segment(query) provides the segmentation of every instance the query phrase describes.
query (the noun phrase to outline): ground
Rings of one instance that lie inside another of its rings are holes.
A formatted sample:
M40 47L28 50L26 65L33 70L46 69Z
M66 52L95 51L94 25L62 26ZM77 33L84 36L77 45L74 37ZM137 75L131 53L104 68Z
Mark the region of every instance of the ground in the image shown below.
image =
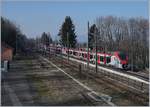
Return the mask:
M16 105L14 106L21 105L29 106L36 105L42 105L40 106L47 105L58 105L56 106L63 105L95 105L94 102L89 102L89 99L84 97L84 95L82 95L89 91L85 89L79 85L56 68L51 65L44 62L45 61L41 62L36 56L30 56L26 57L20 56L16 58L16 60L11 63L9 72L7 73L3 73L2 76L2 104L3 106L7 106ZM104 103L106 102L102 102L101 105L108 105Z
M102 106L105 105L105 106L109 105L108 103L102 100L98 101L93 100L92 98L88 96L89 90L88 90L63 73L62 71L58 70L55 66L48 62L47 62L37 55L35 54L34 54L26 56L20 55L14 58L15 59L11 62L10 69L8 72L3 72L2 75L2 84L1 82L2 87L1 91L2 95L2 100L1 102L3 106L13 106L11 105L17 106L21 105L26 106L42 106L46 105L53 106L61 106L59 105L68 106L87 106L98 105ZM99 93L102 93L107 94L113 97L112 102L117 105L145 105L145 102L143 103L132 100L128 97L130 97L128 91L122 91L122 89L116 87L111 83L104 83L104 81L100 81L98 82L92 79L87 80L87 79L84 75L80 76L78 72L73 72L74 70L73 69L69 69L69 67L62 66L61 63L56 63L54 59L52 58L49 60L51 61L57 65L57 66L62 68L65 72L69 74L78 80L85 85L91 88L95 91Z

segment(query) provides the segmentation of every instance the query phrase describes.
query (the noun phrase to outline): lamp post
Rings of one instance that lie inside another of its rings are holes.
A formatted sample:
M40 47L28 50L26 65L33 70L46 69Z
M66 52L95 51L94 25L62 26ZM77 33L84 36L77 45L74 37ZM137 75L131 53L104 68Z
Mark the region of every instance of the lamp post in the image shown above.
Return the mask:
M96 53L95 55L96 58L95 58L96 61L95 62L96 65L96 73L97 73L97 66L99 66L97 65L97 33L99 32L97 30L95 26L94 33L91 33L89 32L88 34L93 35L95 37L95 49L96 49L95 53ZM89 64L89 60L88 60L88 64ZM89 54L89 51L88 51ZM88 58L89 59L89 58Z
M68 54L67 52L68 58L68 64L69 62L69 36L67 31L67 42Z
M88 41L87 46L88 50L87 54L88 52L87 57L87 69L89 69L89 32L90 34L89 29L89 21L88 24Z
M97 58L98 60L97 55L97 32L95 27L95 43L96 47L95 45L96 51L96 74L97 72Z

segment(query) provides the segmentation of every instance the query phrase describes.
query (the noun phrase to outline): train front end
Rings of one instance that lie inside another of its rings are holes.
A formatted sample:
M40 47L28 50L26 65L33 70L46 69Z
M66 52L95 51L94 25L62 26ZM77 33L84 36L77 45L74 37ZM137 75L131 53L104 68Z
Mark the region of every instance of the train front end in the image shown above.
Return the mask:
M120 68L125 69L128 67L128 55L127 57L126 53L122 52L117 52L117 56L119 59L120 64Z

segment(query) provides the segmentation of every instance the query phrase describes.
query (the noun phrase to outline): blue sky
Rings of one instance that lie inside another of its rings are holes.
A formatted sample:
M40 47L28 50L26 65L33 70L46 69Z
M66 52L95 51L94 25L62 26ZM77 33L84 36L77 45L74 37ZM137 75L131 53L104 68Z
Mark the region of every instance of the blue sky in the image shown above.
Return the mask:
M42 32L50 32L54 40L55 38L56 40L56 36L66 16L71 16L71 17L76 28L76 33L78 37L78 41L82 41L80 42L86 41L87 37L87 21L90 21L90 24L93 24L94 21L97 17L102 16L106 16L111 15L115 16L128 18L133 17L139 17L141 16L148 19L148 4L147 0L125 0L121 1L117 0L110 0L104 1L106 0L92 1L78 1L70 2L66 1L60 2L48 1L44 1L40 0L42 1L20 1L22 2L16 1L12 1L14 2L8 1L2 2L2 7L1 12L2 10L2 16L3 16L9 19L19 25L23 33L27 35L27 37L33 37L40 36Z

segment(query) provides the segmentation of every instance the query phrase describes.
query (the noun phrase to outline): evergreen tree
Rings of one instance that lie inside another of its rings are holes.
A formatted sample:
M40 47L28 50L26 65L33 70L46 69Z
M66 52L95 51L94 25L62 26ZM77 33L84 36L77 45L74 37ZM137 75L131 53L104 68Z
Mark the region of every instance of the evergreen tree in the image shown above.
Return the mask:
M60 37L60 42L61 42L63 46L67 46L67 33L68 35L68 39L69 45L71 48L75 48L77 42L76 37L77 37L75 33L75 27L70 17L71 16L66 16L65 21L64 23L63 23L58 35L62 37Z
M44 32L43 32L41 37L41 41L44 45L48 46L50 42L49 36Z
M51 36L49 32L48 31L47 35L49 39L49 43L52 43L53 41Z

